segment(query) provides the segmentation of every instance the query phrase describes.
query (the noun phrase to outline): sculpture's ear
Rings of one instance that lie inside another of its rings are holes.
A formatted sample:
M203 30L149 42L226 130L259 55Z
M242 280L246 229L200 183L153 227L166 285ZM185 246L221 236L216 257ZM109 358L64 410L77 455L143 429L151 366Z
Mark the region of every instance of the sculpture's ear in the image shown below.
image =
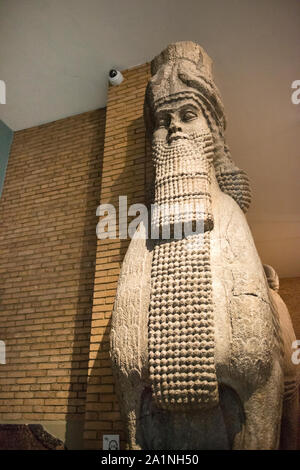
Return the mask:
M233 162L228 158L226 161L225 165L221 165L217 167L215 171L217 180L221 190L233 198L244 212L245 214L250 206L251 200L251 192L250 183L247 174L242 170L235 166Z
M263 266L268 283L269 287L275 291L277 292L278 291L280 286L279 282L279 278L277 273L273 267L269 265L264 264Z

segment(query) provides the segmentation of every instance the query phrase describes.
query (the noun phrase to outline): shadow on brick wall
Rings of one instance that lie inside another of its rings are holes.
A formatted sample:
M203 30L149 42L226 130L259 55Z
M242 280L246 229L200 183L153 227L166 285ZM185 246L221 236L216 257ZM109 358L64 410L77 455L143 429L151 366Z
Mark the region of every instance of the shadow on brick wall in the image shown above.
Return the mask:
M103 327L101 335L102 339L99 345L96 358L94 359L93 366L88 379L88 385L85 430L85 440L87 448L102 449L103 434L120 434L121 448L125 448L125 441L124 426L121 418L119 405L116 393L109 352L110 318L107 326ZM131 122L127 129L127 146L124 158L125 165L112 183L111 198L102 197L105 202L118 207L118 196L127 195L128 199L128 207L132 204L146 202L145 191L148 184L146 151L144 123L144 119L141 117ZM131 240L125 239L112 240L110 245L98 243L98 254L103 253L103 250L111 250L113 254L109 256L109 262L118 263L120 268ZM97 267L101 269L101 257L96 258ZM111 316L112 308L104 314ZM128 217L128 224L136 217ZM135 143L138 147L135 153L133 148ZM117 279L114 283L116 291ZM105 285L99 287L105 289ZM105 264L102 269L105 270Z
M85 404L87 386L89 351L89 343L91 327L94 283L96 251L97 247L96 226L97 221L96 210L99 204L99 198L101 183L101 179L103 160L104 137L105 115L105 110L101 110L104 114L101 114L101 121L99 124L98 132L94 133L90 144L89 165L86 183L85 204L85 210L83 226L83 233L81 249L80 274L78 286L77 307L75 324L74 337L72 348L72 368L70 372L70 387L68 403L65 444L68 449L83 449L83 439Z

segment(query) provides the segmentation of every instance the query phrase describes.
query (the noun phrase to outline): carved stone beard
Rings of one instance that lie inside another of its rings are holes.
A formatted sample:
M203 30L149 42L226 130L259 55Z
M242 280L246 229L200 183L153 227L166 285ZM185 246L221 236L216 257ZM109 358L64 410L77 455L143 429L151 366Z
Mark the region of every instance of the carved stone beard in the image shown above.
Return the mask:
M210 130L173 141L171 145L158 141L153 146L152 151L155 173L155 208L153 213L152 224L161 228L178 223L188 222L202 224L202 231L211 230L213 226L213 218L211 210L210 178L210 168L213 157L213 140Z
M210 262L210 231L213 221L211 207L210 182L210 170L213 154L211 133L207 132L194 136L193 140L183 139L170 145L155 144L153 150L156 174L155 189L155 202L159 204L183 202L201 203L205 233L194 234L182 239L157 240L154 245L151 278L151 291L148 330L148 344L150 375L153 397L158 407L170 410L185 411L216 406L218 402L218 387L215 366L214 349L215 345ZM193 219L198 215L193 209L188 215ZM162 215L155 221L163 225L165 221ZM186 220L186 212L179 212L179 218Z

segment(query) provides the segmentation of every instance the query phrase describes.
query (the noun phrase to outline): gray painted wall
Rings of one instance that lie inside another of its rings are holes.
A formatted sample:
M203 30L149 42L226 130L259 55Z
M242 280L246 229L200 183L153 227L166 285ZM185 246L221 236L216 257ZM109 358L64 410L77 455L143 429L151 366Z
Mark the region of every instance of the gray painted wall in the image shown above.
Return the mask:
M6 169L8 161L10 150L11 145L13 137L13 132L1 119L0 121L0 198L1 196L2 190L4 182Z
M248 172L253 190L253 199L248 218L260 256L265 263L273 265L281 277L300 277L300 132L300 104L296 105L291 102L292 82L300 79L299 47L300 43L300 0L153 0L149 1L131 0L64 0L38 1L0 0L0 10L1 78L7 84L7 105L1 105L2 118L15 131L105 106L107 92L107 73L112 66L122 69L149 61L170 42L182 40L194 40L203 46L214 61L214 74L222 95L228 120L227 140L235 163Z

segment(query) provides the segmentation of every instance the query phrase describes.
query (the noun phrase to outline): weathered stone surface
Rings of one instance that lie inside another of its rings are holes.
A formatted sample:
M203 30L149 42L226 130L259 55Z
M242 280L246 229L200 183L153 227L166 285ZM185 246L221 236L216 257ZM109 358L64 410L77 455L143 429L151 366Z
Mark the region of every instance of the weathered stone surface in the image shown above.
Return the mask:
M31 424L27 425L23 424L0 424L0 450L64 450L65 448L63 442L53 436L46 431L45 430L42 425L36 424Z
M166 224L171 224L170 234L166 239L154 240L132 239L122 267L112 320L111 353L123 418L127 428L128 447L134 449L275 449L279 447L281 422L283 431L281 441L282 446L292 448L296 443L297 371L291 360L291 345L294 335L288 312L278 293L278 280L273 268L261 265L244 213L250 205L251 196L248 178L233 162L224 135L226 121L220 95L212 79L211 60L200 46L189 41L171 45L152 61L152 77L147 87L145 99L145 121L151 143L154 171L154 202L163 212L154 214L154 224L162 234ZM177 239L176 230L184 221L195 227L199 222L200 230ZM177 209L170 216L165 209L171 205Z

